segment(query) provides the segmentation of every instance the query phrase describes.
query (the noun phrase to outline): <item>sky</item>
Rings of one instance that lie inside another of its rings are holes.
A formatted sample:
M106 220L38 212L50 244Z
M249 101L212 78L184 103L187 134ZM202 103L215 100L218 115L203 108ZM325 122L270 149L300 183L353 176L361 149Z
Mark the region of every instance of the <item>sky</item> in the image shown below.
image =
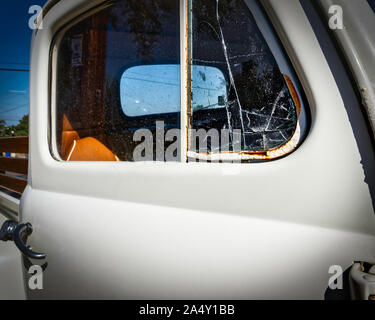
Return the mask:
M34 5L42 6L48 1L44 0L14 0L4 3L0 12L0 110L0 120L5 120L8 125L15 125L28 111L29 83L29 71L30 44L32 31L29 27L29 21L33 14L29 12L29 8Z

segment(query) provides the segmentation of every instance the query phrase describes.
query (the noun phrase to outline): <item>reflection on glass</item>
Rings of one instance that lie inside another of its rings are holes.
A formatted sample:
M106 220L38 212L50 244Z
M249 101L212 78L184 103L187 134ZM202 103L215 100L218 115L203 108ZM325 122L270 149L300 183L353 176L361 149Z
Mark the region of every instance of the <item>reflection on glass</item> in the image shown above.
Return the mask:
M180 65L140 65L126 69L121 78L120 87L121 105L125 115L131 117L180 112ZM227 99L227 87L226 80L223 73L216 67L205 66L193 65L192 82L193 92L192 107L194 111L221 108L225 107Z
M127 69L123 74L121 78L120 89L121 102L122 108L126 116L132 117L166 113L180 112L180 65L141 65Z

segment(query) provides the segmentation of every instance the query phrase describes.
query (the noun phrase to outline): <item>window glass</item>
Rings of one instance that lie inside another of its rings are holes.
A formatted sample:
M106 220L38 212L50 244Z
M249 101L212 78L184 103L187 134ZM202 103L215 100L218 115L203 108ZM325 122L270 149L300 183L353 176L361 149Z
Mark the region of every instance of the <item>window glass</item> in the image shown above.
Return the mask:
M240 160L266 160L280 157L294 150L302 139L307 122L299 82L272 28L256 0L191 0L191 20L186 26L190 36L180 39L180 9L178 0L120 0L110 2L73 22L56 37L52 52L54 69L52 73L52 121L51 149L56 158L67 161L180 161L181 147L187 145L187 160L204 160L212 155L229 154ZM181 84L191 80L186 89L187 107L186 113L188 133L188 141L181 141L180 127L181 109ZM180 51L183 44L189 49L187 62L189 73L181 75Z
M56 64L54 113L55 153L61 160L126 161L134 161L134 149L142 141L134 141L134 132L140 129L148 129L153 135L152 144L156 144L156 122L163 122L166 129L180 128L180 49L179 0L125 0L115 2L69 27L64 31L62 37L56 39L56 51L55 58ZM153 151L145 156L144 160L156 160L156 148L151 146ZM164 142L163 149L167 149L171 142Z
M202 86L196 83L203 81L201 75L192 71L192 106L190 124L191 131L189 148L191 156L196 156L194 152L204 152L213 153L221 151L242 152L260 154L258 158L266 157L262 153L272 150L276 150L287 144L296 133L301 109L301 101L294 78L281 71L281 67L288 64L280 50L280 46L276 45L274 51L282 61L277 61L265 37L270 31L259 29L258 24L260 19L256 20L248 5L256 10L261 11L256 1L230 0L192 0L192 69L197 65L211 67L220 70L227 94L219 98L223 108L194 108L202 94L206 95L205 104L217 103L218 98L214 97L212 84L206 83L206 92L202 91ZM213 129L217 130L216 137L220 137L220 143L213 144L209 142L202 147L196 140L196 132L203 129L207 131ZM268 24L261 12L257 14L261 17L261 24ZM230 135L225 139L225 134Z

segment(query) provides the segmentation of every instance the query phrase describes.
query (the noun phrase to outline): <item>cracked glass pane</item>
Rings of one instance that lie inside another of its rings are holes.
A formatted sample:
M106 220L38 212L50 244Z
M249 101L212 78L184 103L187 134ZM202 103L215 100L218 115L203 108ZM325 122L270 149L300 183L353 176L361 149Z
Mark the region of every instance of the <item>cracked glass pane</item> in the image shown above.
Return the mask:
M229 142L221 141L220 146L207 144L208 152L217 152L221 150L252 152L262 152L278 148L284 145L291 139L297 128L298 112L288 82L288 77L283 75L267 43L246 3L242 0L192 0L192 92L191 129L217 129L219 132L225 130L229 132ZM215 95L217 91L211 83L203 80L213 78L209 71L213 68L220 71L221 79L226 88L225 94ZM240 132L241 138L241 150L234 149L234 131ZM200 74L193 70L198 67L204 72L204 66L212 68L206 73ZM190 143L190 151L199 151L191 148L195 143Z

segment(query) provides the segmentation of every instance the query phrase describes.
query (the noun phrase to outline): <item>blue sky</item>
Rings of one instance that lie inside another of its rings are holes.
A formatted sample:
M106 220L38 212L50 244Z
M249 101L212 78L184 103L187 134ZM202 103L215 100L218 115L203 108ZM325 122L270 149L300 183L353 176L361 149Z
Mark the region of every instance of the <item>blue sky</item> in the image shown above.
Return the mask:
M44 0L15 0L7 1L2 7L0 13L1 22L0 35L0 120L5 120L8 125L16 125L23 115L28 114L28 98L29 94L28 87L29 72L16 70L29 70L30 44L32 31L29 27L29 20L33 14L29 14L29 8L33 5L43 6L48 1Z

